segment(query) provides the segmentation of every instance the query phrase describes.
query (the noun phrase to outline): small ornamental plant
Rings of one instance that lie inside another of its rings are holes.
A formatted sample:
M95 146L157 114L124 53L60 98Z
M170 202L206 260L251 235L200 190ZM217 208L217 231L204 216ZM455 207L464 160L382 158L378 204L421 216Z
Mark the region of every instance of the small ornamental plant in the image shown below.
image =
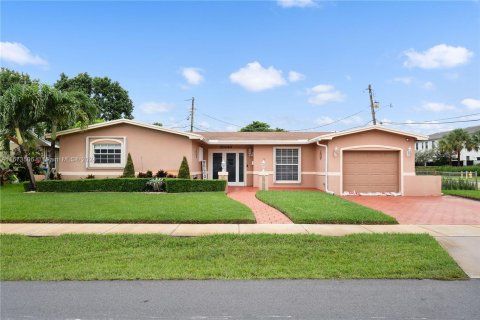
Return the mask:
M122 177L127 178L134 178L135 176L135 171L133 162L130 153L128 153L127 162L124 169Z
M191 179L189 167L186 157L184 156L179 170L178 177L180 179Z
M156 178L153 178L147 182L147 186L151 188L154 192L160 192L164 190L164 179L155 177Z

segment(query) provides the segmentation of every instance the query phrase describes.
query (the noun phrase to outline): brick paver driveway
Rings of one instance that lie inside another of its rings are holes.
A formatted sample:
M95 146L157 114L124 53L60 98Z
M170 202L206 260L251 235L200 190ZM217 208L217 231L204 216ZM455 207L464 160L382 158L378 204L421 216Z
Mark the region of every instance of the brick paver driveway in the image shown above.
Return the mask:
M345 196L344 198L350 201L372 208L379 210L396 218L399 224L480 224L480 201L471 200L457 197L448 196L426 197L415 197L401 196L397 197L385 196Z

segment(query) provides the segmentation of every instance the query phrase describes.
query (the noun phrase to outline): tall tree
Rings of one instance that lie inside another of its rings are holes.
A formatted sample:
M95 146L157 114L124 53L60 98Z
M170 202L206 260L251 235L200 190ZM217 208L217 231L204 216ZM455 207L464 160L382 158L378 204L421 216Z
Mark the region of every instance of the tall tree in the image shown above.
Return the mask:
M480 130L477 131L470 135L472 136L471 137L470 146L472 150L479 151L480 149Z
M277 128L271 128L270 125L264 122L258 121L253 121L253 122L240 129L241 132L286 132L286 130L285 129Z
M51 178L52 172L51 170L55 161L55 147L57 136L57 132L60 128L73 127L78 121L82 128L95 119L97 112L95 104L85 93L77 91L65 92L47 85L42 85L41 90L41 105L42 113L39 120L46 123L46 126L49 130L51 143L49 153L49 157L46 178Z
M462 129L455 129L442 138L439 143L439 146L442 151L447 152L451 155L452 154L457 154L457 166L460 166L460 159L461 153L463 149L468 149L466 150L471 151L473 147L472 138L470 134L466 130ZM451 159L450 162L451 165Z
M27 84L27 85L38 82L39 81L33 80L31 80L29 75L5 68L2 67L0 73L0 96L3 96L6 91L15 84Z
M98 117L107 121L123 118L132 119L133 104L126 90L116 81L114 81L107 77L92 77L87 73L79 73L75 78L70 78L62 72L59 79L54 86L58 89L64 91L81 91L85 93L94 100L97 105L99 114Z
M6 137L10 140L18 144L23 160L25 166L29 173L30 187L31 190L36 190L36 183L33 173L32 164L25 149L25 138L30 130L36 125L41 114L40 93L38 84L20 84L16 83L9 88L0 96L0 128L2 136Z

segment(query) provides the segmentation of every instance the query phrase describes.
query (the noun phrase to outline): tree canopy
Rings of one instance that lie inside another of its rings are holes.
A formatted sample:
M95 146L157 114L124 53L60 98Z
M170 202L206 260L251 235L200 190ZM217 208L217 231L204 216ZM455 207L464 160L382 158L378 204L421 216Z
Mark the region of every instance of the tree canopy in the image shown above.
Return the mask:
M7 90L15 84L23 84L27 85L39 82L36 80L31 80L29 75L5 68L1 67L0 78L0 96L3 96Z
M253 121L253 122L240 129L240 132L286 132L287 130L279 128L271 128L270 125L264 122L258 121Z
M469 151L474 150L478 150L480 146L479 145L478 137L479 133L477 132L471 135L464 129L455 129L442 138L439 142L439 149L443 152L450 154L450 163L452 155L457 155L457 165L460 165L460 156L463 149L465 149Z
M59 80L54 84L55 88L64 91L78 91L83 92L95 101L98 108L98 118L108 121L122 118L133 119L133 103L129 96L127 91L116 81L114 81L107 77L92 77L87 73L81 73L74 77L70 78L62 72Z

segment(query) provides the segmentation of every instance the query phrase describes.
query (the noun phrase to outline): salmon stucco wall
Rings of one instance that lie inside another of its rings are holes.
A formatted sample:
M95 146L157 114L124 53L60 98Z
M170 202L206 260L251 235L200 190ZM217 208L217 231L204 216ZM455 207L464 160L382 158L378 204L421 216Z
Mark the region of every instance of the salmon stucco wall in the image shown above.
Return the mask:
M254 163L253 178L253 186L259 187L259 175L262 171L262 161L265 160L265 170L268 175L268 185L272 188L317 188L318 182L318 161L319 153L316 145L312 144L307 145L258 145L254 146L254 154L253 159ZM274 176L275 172L274 165L274 147L296 148L300 148L301 160L301 181L298 183L283 183L274 181Z
M119 177L123 172L123 167L111 167L93 168L88 165L88 158L91 157L87 140L105 139L102 143L112 139L123 141L125 147L124 154L125 160L127 153L131 154L136 173L151 170L154 174L161 169L173 174L177 174L183 157L186 156L190 166L194 165L192 171L197 171L197 165L194 160L192 141L187 137L128 124L119 124L111 126L60 136L60 146L59 171L65 179L74 179L83 178L90 174L100 177Z
M408 187L404 180L405 177L415 175L415 139L405 136L379 130L372 130L343 136L336 137L331 140L321 141L322 144L328 144L329 190L337 194L341 194L343 174L342 170L343 152L350 150L365 151L369 150L374 151L399 151L399 157L401 157L400 166L400 188L404 193Z
M442 181L441 176L405 176L404 179L405 184L405 188L404 195L407 196L438 196L442 195L441 189Z

